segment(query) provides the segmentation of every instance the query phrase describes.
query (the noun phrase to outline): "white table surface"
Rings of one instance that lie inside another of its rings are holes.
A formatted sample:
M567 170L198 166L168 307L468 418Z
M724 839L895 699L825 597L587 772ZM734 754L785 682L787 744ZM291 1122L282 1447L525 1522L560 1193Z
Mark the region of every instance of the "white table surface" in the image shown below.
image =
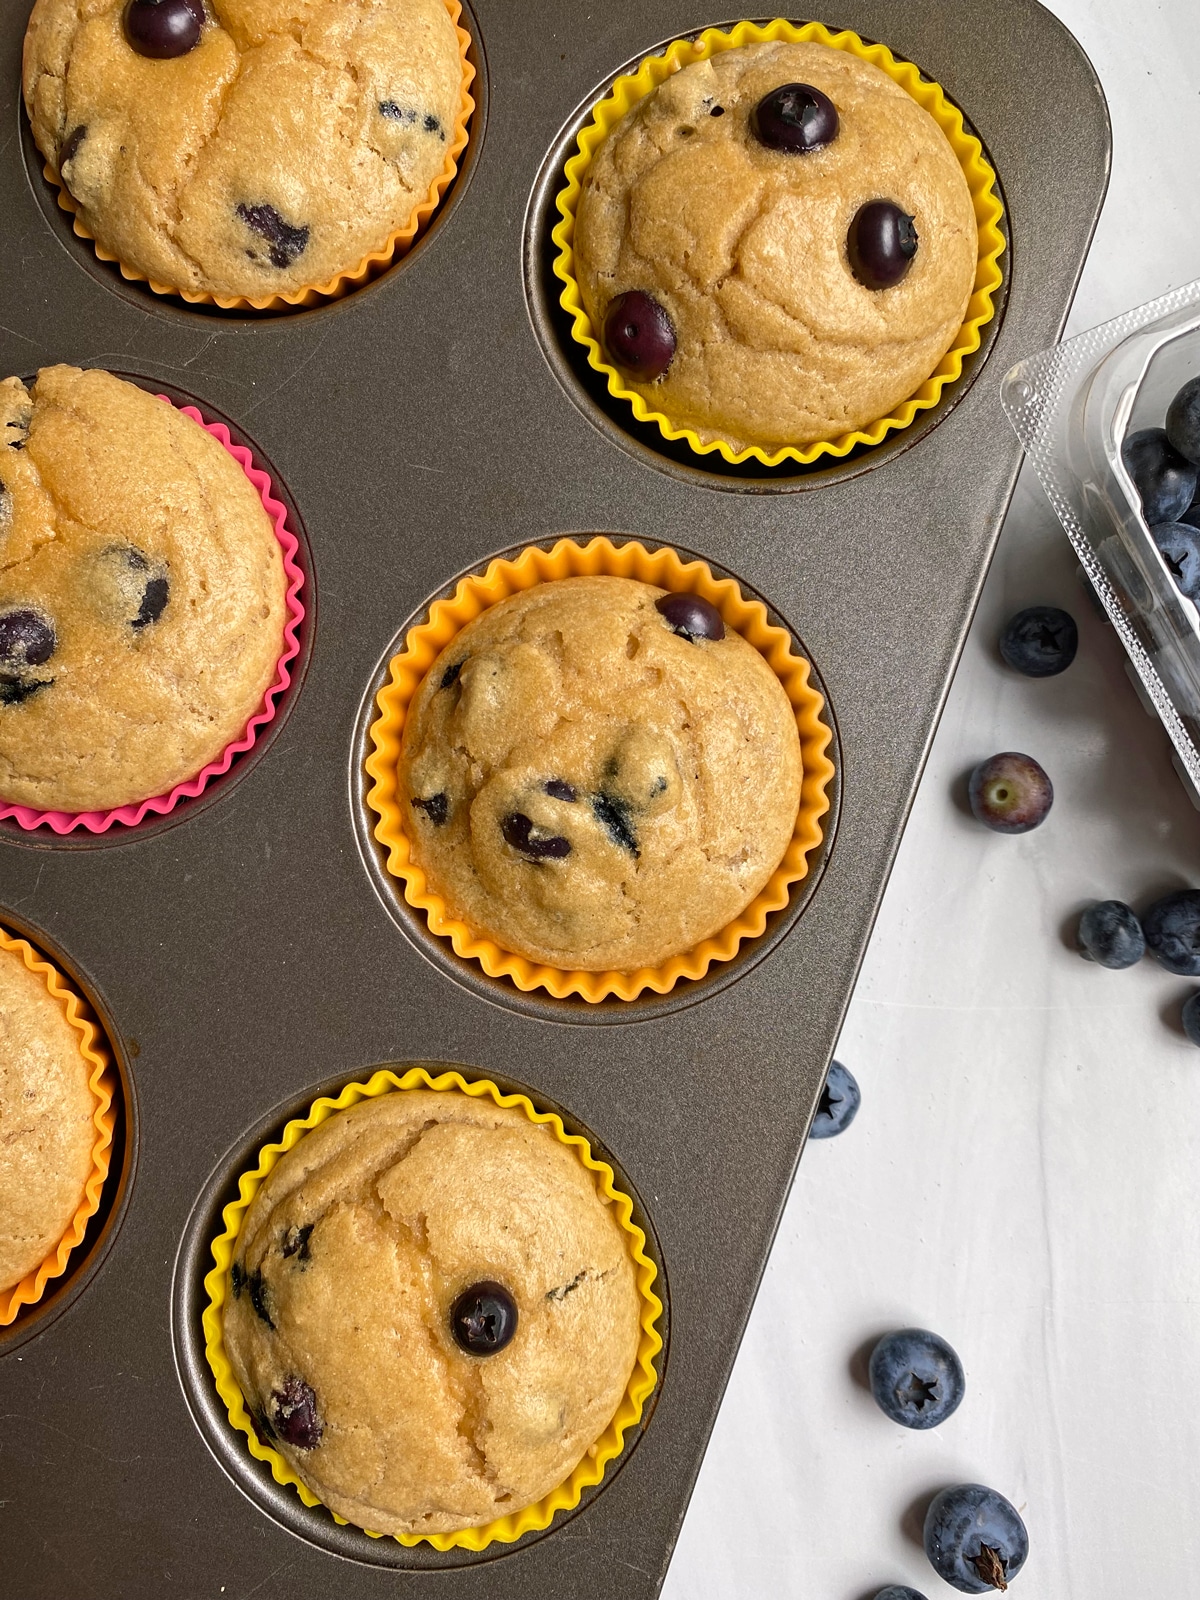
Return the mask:
M849 1132L806 1151L663 1592L666 1600L868 1600L884 1583L908 1582L932 1600L955 1594L932 1573L919 1546L919 1518L931 1492L952 1481L984 1481L1008 1495L1028 1522L1031 1558L1011 1591L1018 1600L1110 1600L1200 1593L1200 1053L1180 1033L1177 1007L1193 985L1147 963L1121 974L1087 965L1065 943L1082 904L1118 897L1140 906L1169 888L1200 885L1200 822L1172 770L1166 734L1140 709L1118 640L1077 585L1075 559L1031 471L1025 469L940 727L837 1052L861 1082L863 1107ZM1051 0L1093 61L1108 96L1115 140L1112 184L1069 326L1077 332L1200 275L1200 7L1195 0ZM855 1354L883 1330L913 1324L942 1332L962 1355L969 1388L958 1414L929 1434L912 1433L887 1421L854 1376ZM952 784L983 756L1014 747L1040 759L1055 783L1056 805L1043 828L1019 838L991 834L955 808ZM994 652L999 627L1022 605L1062 603L1079 621L1080 653L1067 674L1037 683L1007 671Z

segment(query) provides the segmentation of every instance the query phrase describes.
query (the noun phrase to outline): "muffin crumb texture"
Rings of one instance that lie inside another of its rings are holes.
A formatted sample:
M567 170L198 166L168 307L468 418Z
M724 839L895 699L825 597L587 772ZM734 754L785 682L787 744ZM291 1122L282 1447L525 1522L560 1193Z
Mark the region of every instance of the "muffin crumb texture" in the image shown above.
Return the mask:
M28 970L20 951L0 946L0 1293L11 1289L48 1258L65 1234L84 1196L96 1135L93 1119L97 1105L89 1086L90 1066L79 1050L79 1034L68 1022L60 1002L47 990L44 975Z
M681 69L632 108L598 148L583 179L573 246L582 300L599 339L612 301L631 290L649 294L666 310L677 344L666 374L646 383L625 370L626 384L677 426L691 427L703 440L774 447L831 439L885 417L933 372L961 328L977 271L978 235L970 191L955 152L934 119L898 84L868 61L819 43L779 41L733 48ZM846 243L859 208L878 200L892 202L915 221L918 249L901 281L881 290L857 281ZM834 103L837 135L819 148L799 152L768 147L754 134L753 113L765 96L792 82L812 86Z
M461 112L463 85L458 35L443 0L207 0L195 47L171 59L150 58L134 48L123 24L125 0L37 0L26 32L24 95L39 149L80 208L81 217L98 241L124 263L167 287L252 299L323 283L353 268L407 223L441 171Z
M715 640L677 632L656 605L666 591L625 577L590 576L550 581L505 599L468 624L444 650L414 697L403 734L399 785L413 857L451 913L511 952L564 969L626 971L659 964L710 937L739 915L770 878L793 837L803 769L795 714L776 674L755 648L731 629Z
M327 1507L372 1532L422 1534L480 1526L538 1501L562 1483L611 1422L629 1383L638 1350L640 1298L626 1234L577 1153L519 1110L454 1092L412 1090L365 1100L328 1118L281 1158L248 1208L236 1248L224 1318L225 1349L258 1428ZM516 1336L494 1355L469 1355L452 1337L451 1314L457 1298L474 1285L497 1283L508 1289L518 1309Z
M168 792L217 758L262 706L284 645L285 577L279 540L257 492L232 456L205 429L149 393L102 370L44 368L31 388L15 377L0 385L0 800L29 807L74 812L117 807Z

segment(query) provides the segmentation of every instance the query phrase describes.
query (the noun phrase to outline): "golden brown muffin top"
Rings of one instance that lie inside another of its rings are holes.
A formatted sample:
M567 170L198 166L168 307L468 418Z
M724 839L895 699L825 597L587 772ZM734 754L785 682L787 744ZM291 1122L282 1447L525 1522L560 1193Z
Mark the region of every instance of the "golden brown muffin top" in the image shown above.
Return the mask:
M224 1325L225 1347L249 1405L297 1473L325 1505L361 1527L384 1533L448 1531L487 1522L533 1503L564 1481L611 1420L630 1381L639 1342L640 1300L626 1234L575 1151L519 1111L459 1093L413 1090L363 1101L329 1118L279 1160L247 1212L237 1244ZM452 1310L462 1293L481 1283L500 1284L518 1308L515 1333L507 1345L486 1356L465 1351L452 1332Z

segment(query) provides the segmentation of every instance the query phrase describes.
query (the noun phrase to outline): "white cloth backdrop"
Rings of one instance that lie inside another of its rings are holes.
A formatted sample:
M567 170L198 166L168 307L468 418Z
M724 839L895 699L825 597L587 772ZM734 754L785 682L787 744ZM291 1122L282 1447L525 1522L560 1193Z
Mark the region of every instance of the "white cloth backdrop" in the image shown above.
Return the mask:
M669 1600L866 1600L887 1582L908 1582L933 1600L953 1593L933 1575L918 1546L913 1504L947 1481L980 1480L1004 1491L1024 1512L1032 1554L1012 1593L1020 1600L1104 1600L1200 1594L1200 1052L1185 1041L1175 1019L1189 983L1146 964L1122 974L1084 964L1065 944L1073 913L1089 899L1119 897L1138 903L1176 886L1200 885L1200 822L1172 771L1166 737L1133 695L1117 639L1078 588L1074 558L1031 472L1024 472L900 852L838 1051L862 1083L863 1109L844 1137L811 1146L803 1161L664 1590ZM1185 0L1050 0L1091 57L1108 95L1114 135L1113 181L1069 327L1078 331L1200 275L1200 5ZM967 1399L952 1420L926 1435L888 1423L853 1376L853 1356L874 1333L909 1323L936 1328L957 1347L968 1373ZM954 807L952 781L986 754L1015 747L1043 761L1058 796L1045 826L1022 839L990 835ZM1036 683L1002 669L994 639L1011 612L1036 601L1064 604L1080 622L1080 655L1063 677Z

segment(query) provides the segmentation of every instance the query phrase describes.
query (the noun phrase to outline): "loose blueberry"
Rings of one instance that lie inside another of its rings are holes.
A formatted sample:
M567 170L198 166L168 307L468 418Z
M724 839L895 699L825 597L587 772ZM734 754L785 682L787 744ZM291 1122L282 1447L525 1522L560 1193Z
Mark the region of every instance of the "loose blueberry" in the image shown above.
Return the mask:
M293 1375L286 1378L283 1389L272 1392L273 1412L271 1424L280 1439L296 1448L310 1450L319 1444L325 1427L318 1413L315 1394L311 1387L299 1377Z
M66 138L59 153L58 164L60 173L74 158L87 135L88 129L87 124L82 124L75 127Z
M562 859L571 853L571 842L563 836L534 834L534 825L529 817L518 811L503 817L500 830L507 844L531 860Z
M875 200L867 203L860 208L851 222L847 237L847 253L852 273L861 284L871 290L882 290L896 285L904 278L917 252L919 240L912 216L889 200Z
M665 594L655 602L655 606L672 630L692 642L701 638L713 641L720 641L725 635L724 623L717 608L701 596L685 593Z
M1040 825L1049 813L1053 800L1053 789L1049 777L1035 760L1019 752L1004 752L993 756L975 768L969 780L969 798L971 809L976 819L995 831L1010 834L1024 833Z
M1006 1590L1010 1581L1019 1573L1028 1556L1028 1535L1020 1515L1007 1499L995 1491L978 1484L966 1484L945 1489L935 1497L927 1513L924 1526L924 1544L927 1557L940 1577L964 1594L984 1594L992 1590Z
M236 215L254 232L264 239L270 246L268 253L272 264L280 270L290 267L306 247L310 236L310 229L306 226L294 226L286 222L275 208L268 204L247 205L241 202L236 208Z
M1181 592L1194 600L1200 600L1200 529L1181 521L1154 525L1150 529L1151 536L1162 557L1176 586Z
M750 126L755 138L767 148L787 153L809 153L828 145L837 136L839 129L838 113L831 100L816 87L800 83L790 83L773 90L760 101L751 113Z
M55 652L57 641L53 624L46 618L31 609L19 608L0 614L0 670L19 671L23 668L44 665Z
M882 1411L894 1421L913 1430L926 1430L940 1425L959 1407L965 1392L965 1376L958 1356L946 1341L934 1333L919 1329L904 1329L884 1336L876 1345L869 1360L869 1377L872 1394Z
M1146 944L1152 954L1166 970L1181 976L1200 976L1200 891L1186 890L1172 893L1154 902L1142 918L1142 927Z
M458 681L462 668L465 663L465 659L449 665L445 670L440 681L439 688L444 689L451 687Z
M1128 968L1142 959L1146 949L1146 942L1140 921L1129 906L1117 900L1107 900L1088 907L1080 918L1077 940L1080 955L1106 968L1117 970Z
M1048 606L1033 606L1020 611L1009 621L1000 637L999 647L1002 658L1013 669L1027 676L1038 678L1057 675L1070 666L1076 654L1078 642L1078 627L1070 614L1060 608Z
M578 797L577 792L573 786L567 781L555 778L547 781L544 785L544 792L551 797L570 803L576 802Z
M604 323L604 343L614 361L642 381L654 381L667 371L676 350L675 330L665 309L649 295L639 290L630 290L616 297L609 307Z
M125 12L124 27L127 41L137 53L155 60L179 57L191 51L199 41L205 20L203 0L130 0Z
M1200 1048L1200 990L1196 990L1184 1003L1181 1012L1181 1020L1184 1031L1190 1042Z
M281 1247L282 1255L286 1258L296 1256L300 1262L310 1261L309 1241L315 1226L311 1224L300 1227L291 1227L284 1237Z
M449 818L450 809L448 796L443 792L439 792L427 798L413 798L411 802L413 808L423 810L434 826L443 826Z
M248 1291L253 1309L258 1316L270 1329L275 1330L275 1325L270 1312L267 1295L267 1287L260 1268L245 1277L245 1285Z
M514 1298L504 1285L486 1279L468 1288L455 1300L450 1313L451 1330L458 1345L467 1353L485 1356L497 1353L510 1343L517 1329L518 1311Z
M831 1063L809 1134L810 1139L823 1139L833 1137L845 1131L857 1114L861 1101L861 1092L854 1076L837 1060Z
M924 1596L910 1587L902 1585L889 1585L874 1596L872 1600L927 1600Z
M621 798L599 791L590 797L594 815L606 830L614 843L626 850L636 858L640 856L640 850L631 820L631 808Z
M1163 428L1146 428L1128 435L1122 446L1122 459L1141 501L1146 522L1151 526L1177 521L1191 506L1197 488L1197 469L1172 447Z
M1172 400L1166 414L1165 429L1168 439L1173 448L1194 465L1200 466L1200 376L1185 383Z

